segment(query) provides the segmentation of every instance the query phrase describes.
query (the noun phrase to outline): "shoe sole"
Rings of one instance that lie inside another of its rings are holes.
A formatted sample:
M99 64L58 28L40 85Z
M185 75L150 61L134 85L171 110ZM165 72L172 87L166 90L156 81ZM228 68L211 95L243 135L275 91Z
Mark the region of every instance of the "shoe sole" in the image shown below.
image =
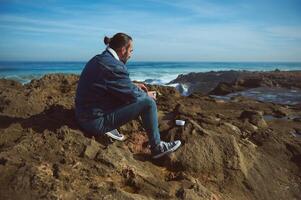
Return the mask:
M114 139L119 141L123 141L125 137L123 137L125 136L121 134L120 133L121 137L119 137L115 135L110 132L107 132L104 134Z
M167 151L154 156L151 158L155 159L159 158L165 155L173 152L177 150L181 145L181 141L179 141L179 143L169 150Z

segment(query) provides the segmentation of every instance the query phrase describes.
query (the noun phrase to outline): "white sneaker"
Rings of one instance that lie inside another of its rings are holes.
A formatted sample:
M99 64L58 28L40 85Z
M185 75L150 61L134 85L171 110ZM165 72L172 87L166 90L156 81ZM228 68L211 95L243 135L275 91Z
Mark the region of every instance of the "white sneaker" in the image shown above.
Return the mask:
M113 130L105 133L105 135L106 135L114 139L119 141L123 141L125 138L123 134L120 134L118 130L116 129Z
M176 140L176 141L169 142L165 142L161 141L159 145L152 151L152 158L155 159L159 158L169 153L173 152L178 149L181 145L181 141L180 140Z

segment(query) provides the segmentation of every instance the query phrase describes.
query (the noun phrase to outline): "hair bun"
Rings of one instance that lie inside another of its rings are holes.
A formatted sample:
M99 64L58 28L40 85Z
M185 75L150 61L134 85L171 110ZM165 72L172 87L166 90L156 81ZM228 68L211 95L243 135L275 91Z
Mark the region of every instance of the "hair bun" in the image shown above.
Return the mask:
M106 36L104 38L104 43L105 45L109 45L109 44L111 40L112 39Z

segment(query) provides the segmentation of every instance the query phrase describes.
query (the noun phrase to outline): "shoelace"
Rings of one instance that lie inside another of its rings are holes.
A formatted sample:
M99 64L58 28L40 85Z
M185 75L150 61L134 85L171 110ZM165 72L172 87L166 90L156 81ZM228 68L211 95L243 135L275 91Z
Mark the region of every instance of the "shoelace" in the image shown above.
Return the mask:
M172 148L175 144L175 142L162 142L160 146L161 153L162 152L164 152Z

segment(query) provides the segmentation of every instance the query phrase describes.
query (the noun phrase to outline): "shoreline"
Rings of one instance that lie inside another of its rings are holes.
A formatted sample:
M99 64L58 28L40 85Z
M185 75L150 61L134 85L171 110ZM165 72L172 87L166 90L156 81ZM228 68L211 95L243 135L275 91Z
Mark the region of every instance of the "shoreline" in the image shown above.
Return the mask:
M126 63L132 80L144 81L150 84L165 84L177 78L181 74L187 74L193 72L205 72L216 71L214 72L229 70L242 71L246 70L253 71L274 71L275 69L279 69L283 71L300 70L301 68L301 63L289 62L282 62L280 63L274 62L215 62L158 62L152 61L154 62L132 62ZM17 80L21 82L26 83L35 78L37 79L46 74L53 73L67 73L80 74L86 62L51 62L7 63L0 63L0 78L11 77L11 79Z
M177 83L182 84L188 84L190 87L190 93L199 92L206 94L219 95L225 95L231 93L249 89L258 87L279 88L277 87L289 88L293 88L293 87L301 89L301 70L287 71L281 71L277 69L273 71L237 71L233 70L229 71L223 71L213 72L215 71L200 73L192 73L180 75L174 80L169 83L173 84Z
M219 99L223 98L228 99L232 97L241 95L246 97L250 97L259 100L283 104L288 104L292 101L291 105L301 103L301 95L296 94L294 99L289 96L294 96L295 91L293 90L301 91L301 81L301 70L281 71L277 69L273 71L250 71L244 70L240 71L236 70L200 72L193 72L186 74L180 74L173 80L164 84L157 83L155 79L153 83L147 83L151 81L147 78L145 83L152 85L170 86L175 88L180 92L182 96L188 96L194 93L201 93L205 95L210 95ZM58 75L67 76L79 76L78 74L66 73L50 73L52 74L41 75L39 79L33 79L26 83L22 83L23 86L48 76L54 76ZM279 92L279 96L284 96L283 102L280 97L277 100L277 91ZM276 97L274 100L270 98L271 95ZM258 95L254 95L251 93L259 93ZM137 82L145 82L134 80ZM286 95L288 99L284 99ZM5 80L11 80L10 78ZM265 91L261 91L265 89Z

